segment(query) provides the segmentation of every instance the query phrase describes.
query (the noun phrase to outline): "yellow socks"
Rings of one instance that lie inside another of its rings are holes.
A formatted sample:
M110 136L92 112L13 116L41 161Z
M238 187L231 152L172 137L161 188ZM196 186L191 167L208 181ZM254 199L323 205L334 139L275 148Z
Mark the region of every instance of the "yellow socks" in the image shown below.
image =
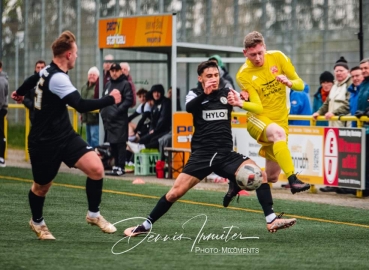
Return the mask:
M294 166L292 158L286 142L287 141L278 141L273 144L273 152L276 159L283 172L284 172L287 178L293 174L294 172Z

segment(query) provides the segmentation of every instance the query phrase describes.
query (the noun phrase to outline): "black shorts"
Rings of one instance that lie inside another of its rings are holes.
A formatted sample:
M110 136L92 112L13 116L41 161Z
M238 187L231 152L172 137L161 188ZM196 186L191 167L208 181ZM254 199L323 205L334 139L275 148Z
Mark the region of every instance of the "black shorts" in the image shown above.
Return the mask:
M240 165L249 158L239 153L233 151L227 152L202 152L194 151L191 155L182 172L195 177L201 180L213 172L220 176L231 180L235 180L235 174Z
M79 136L77 134L70 136L61 142L53 144L48 143L46 144L35 144L29 143L29 152L31 163L34 181L38 184L43 185L50 183L54 179L57 174L61 164L63 162L69 167L73 167L80 158L85 154L90 151L94 151L94 149L90 146Z

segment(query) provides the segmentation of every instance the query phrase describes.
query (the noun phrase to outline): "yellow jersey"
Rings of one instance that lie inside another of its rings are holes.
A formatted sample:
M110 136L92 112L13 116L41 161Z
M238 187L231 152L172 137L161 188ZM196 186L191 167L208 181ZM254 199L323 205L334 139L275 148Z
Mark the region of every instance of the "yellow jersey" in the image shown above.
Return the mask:
M260 104L263 107L261 112L249 111L252 113L268 117L268 118L277 122L284 122L288 121L288 117L290 105L290 98L289 100L290 89L286 86L276 80L276 76L284 74L292 83L292 88L295 90L304 90L304 82L297 74L293 65L288 57L280 51L266 51L264 55L264 64L260 67L255 67L250 60L246 60L237 73L236 80L241 89L241 90L249 92L249 99L251 103L255 102ZM243 109L247 109L247 104Z

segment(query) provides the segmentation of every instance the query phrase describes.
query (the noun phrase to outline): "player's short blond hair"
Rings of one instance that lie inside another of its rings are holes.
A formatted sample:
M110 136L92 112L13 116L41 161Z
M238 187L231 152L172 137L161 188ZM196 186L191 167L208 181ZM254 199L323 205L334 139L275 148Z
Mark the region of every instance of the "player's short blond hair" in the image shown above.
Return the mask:
M250 48L252 48L259 44L263 44L264 46L264 39L262 34L256 31L253 31L245 36L244 41L244 45L245 49Z

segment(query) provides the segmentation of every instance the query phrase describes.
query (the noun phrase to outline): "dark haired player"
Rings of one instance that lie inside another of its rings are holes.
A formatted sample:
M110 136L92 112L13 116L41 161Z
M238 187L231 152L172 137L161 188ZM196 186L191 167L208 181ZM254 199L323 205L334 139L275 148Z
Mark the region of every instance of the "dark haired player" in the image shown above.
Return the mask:
M219 72L217 64L212 61L206 61L201 63L198 67L198 80L201 86L190 91L186 97L186 110L193 115L193 123L195 131L191 143L191 147L192 153L182 172L176 180L173 186L158 202L146 220L139 226L126 229L123 233L128 236L135 236L150 231L151 225L155 222L169 210L173 203L183 196L189 190L201 181L201 180L212 172L229 179L234 184L241 167L246 164L252 164L256 165L255 162L247 157L233 151L233 145L231 128L232 112L233 106L239 106L247 110L258 111L262 110L262 106L257 106L256 103L242 101L237 92L231 89L225 88L218 89L219 85ZM289 227L295 224L296 219L284 219L276 216L272 208L273 203L270 188L265 190L264 186L268 185L265 172L263 172L263 183L260 188L256 191L268 222L267 229L271 232L276 232L277 230Z

